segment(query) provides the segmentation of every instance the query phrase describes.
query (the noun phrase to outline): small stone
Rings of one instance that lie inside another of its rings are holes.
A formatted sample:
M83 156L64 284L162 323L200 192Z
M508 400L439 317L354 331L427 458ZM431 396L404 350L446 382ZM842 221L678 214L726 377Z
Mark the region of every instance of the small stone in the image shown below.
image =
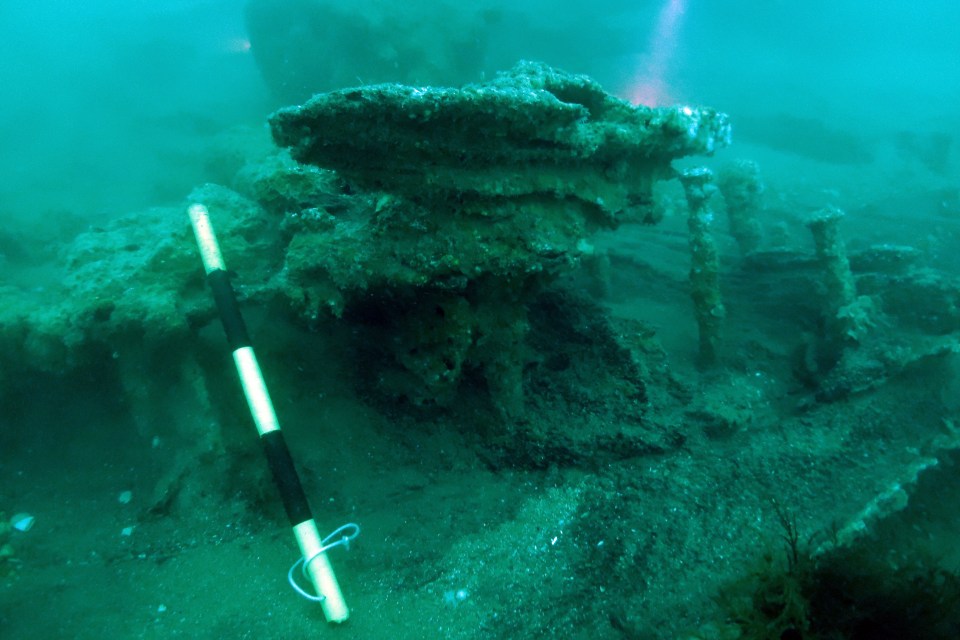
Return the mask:
M35 521L35 517L28 513L18 513L11 518L10 522L10 526L17 531L26 532L30 530L33 526Z

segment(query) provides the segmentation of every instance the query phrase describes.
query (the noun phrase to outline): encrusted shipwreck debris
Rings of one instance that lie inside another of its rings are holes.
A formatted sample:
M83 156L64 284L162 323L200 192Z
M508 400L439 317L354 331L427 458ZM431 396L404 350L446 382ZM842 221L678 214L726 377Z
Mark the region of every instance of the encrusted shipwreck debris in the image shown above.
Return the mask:
M655 179L672 176L669 161L687 155L710 153L729 142L730 130L726 115L707 109L635 107L608 94L586 76L567 74L536 63L522 63L490 82L456 89L383 84L320 94L302 106L281 109L270 118L275 142L290 148L296 160L335 170L362 188L441 202L458 213L513 215L519 205L568 200L584 209L576 216L610 228L627 218L651 219L651 187Z
M916 268L917 253L909 247L874 246L848 260L846 246L840 234L839 224L844 215L840 209L828 206L814 214L808 221L816 248L823 302L821 334L809 349L806 368L816 378L817 398L822 401L838 400L876 387L918 363L952 356L960 348L953 333L957 309L955 284L929 270ZM851 264L856 263L859 274L854 273Z
M322 206L296 229L285 260L284 286L306 316L328 313L390 324L390 341L384 345L405 370L414 374L422 401L449 399L465 368L480 370L498 407L510 413L520 405L528 304L551 279L572 269L593 249L589 238L598 228L614 228L627 220L655 221L651 189L656 180L673 176L672 159L694 154L707 154L729 142L730 129L726 116L709 109L635 107L606 93L590 79L526 62L486 83L450 88L374 85L317 95L304 105L282 109L269 118L274 138L298 161L333 170L346 181L348 193L367 204L334 211Z
M680 177L689 206L688 224L691 259L690 279L691 291L699 332L699 358L701 366L710 367L718 363L723 320L726 314L721 295L719 281L719 261L717 249L710 230L714 216L709 201L717 189L713 184L713 174L708 168L697 168L684 171Z
M857 298L854 278L851 271L845 245L839 234L839 222L844 216L842 211L834 207L826 207L811 217L807 224L813 236L819 261L822 269L825 303L826 329L828 339L840 346L858 342L870 322L863 311L869 304Z
M764 186L757 163L753 161L741 159L725 165L719 173L717 185L726 203L730 232L737 242L742 256L746 257L756 251L761 244L762 236L758 215L762 208L761 199L764 190Z

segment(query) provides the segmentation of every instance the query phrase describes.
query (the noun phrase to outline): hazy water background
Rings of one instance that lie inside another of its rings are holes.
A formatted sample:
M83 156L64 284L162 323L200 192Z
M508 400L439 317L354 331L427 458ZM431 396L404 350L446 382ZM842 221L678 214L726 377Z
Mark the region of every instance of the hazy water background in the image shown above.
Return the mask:
M161 201L176 201L206 176L193 154L200 141L239 122L259 126L278 103L261 79L246 38L242 0L179 1L101 0L86 2L13 0L0 4L0 137L4 141L0 162L0 211L5 217L28 218L61 214L97 220ZM504 16L486 44L497 60L534 58L599 79L608 90L629 97L652 63L663 68L664 100L708 104L738 116L768 113L816 118L842 129L877 137L901 131L957 130L960 81L955 63L960 57L960 4L949 0L923 2L811 1L565 1L523 0L507 2L484 1L475 3L409 2L405 11L428 20L439 11L470 12L499 9ZM653 44L659 15L670 4L678 13L667 43ZM368 1L329 3L372 15L391 4Z

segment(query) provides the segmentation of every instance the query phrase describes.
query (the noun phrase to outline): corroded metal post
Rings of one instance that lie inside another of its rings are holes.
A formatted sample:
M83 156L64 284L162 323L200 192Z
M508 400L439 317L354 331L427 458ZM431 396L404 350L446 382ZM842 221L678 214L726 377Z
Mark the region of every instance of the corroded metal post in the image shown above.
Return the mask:
M716 246L709 228L715 216L709 205L710 198L716 192L712 172L706 168L695 168L683 172L680 177L689 206L688 228L690 233L689 242L691 257L690 284L695 313L699 331L699 357L701 366L712 366L717 363L723 322L725 315L719 284L719 261Z
M761 198L764 188L757 163L749 160L738 160L724 167L719 173L717 183L726 203L730 232L736 240L742 256L746 257L758 249L762 238L758 217L761 207Z
M872 323L873 304L868 296L857 297L854 277L850 267L845 245L839 232L839 222L844 216L843 210L828 205L813 215L807 222L813 236L820 265L825 298L825 315L827 339L838 347L859 343Z

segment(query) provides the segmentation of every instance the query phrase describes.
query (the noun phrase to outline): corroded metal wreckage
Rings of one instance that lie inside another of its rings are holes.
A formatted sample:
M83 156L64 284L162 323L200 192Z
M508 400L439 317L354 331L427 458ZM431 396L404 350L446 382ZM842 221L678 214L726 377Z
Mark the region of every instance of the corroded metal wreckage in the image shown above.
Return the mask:
M300 301L306 314L325 312L340 316L356 305L389 307L390 341L396 360L417 377L417 391L405 391L423 401L449 401L466 365L481 369L496 405L509 414L522 407L522 370L527 358L528 306L554 277L571 271L592 253L591 235L601 228L613 229L625 221L656 222L652 193L654 181L675 176L671 160L694 154L709 154L731 141L728 117L711 109L637 107L606 93L588 77L568 74L537 63L524 62L488 82L457 88L414 87L389 83L319 94L303 105L281 109L269 118L274 139L298 161L334 171L348 182L350 194L369 194L374 206L351 208L348 213L318 209L296 234L287 252L285 275L289 296Z
M526 62L488 82L456 89L383 84L320 94L303 105L279 110L270 119L275 142L291 149L296 160L334 170L363 187L411 197L439 197L458 211L483 214L513 213L519 205L568 200L585 210L578 214L610 228L627 219L651 219L651 187L654 180L672 176L671 159L709 153L730 143L731 130L727 116L710 109L635 107L606 93L587 76L567 74L540 64Z

